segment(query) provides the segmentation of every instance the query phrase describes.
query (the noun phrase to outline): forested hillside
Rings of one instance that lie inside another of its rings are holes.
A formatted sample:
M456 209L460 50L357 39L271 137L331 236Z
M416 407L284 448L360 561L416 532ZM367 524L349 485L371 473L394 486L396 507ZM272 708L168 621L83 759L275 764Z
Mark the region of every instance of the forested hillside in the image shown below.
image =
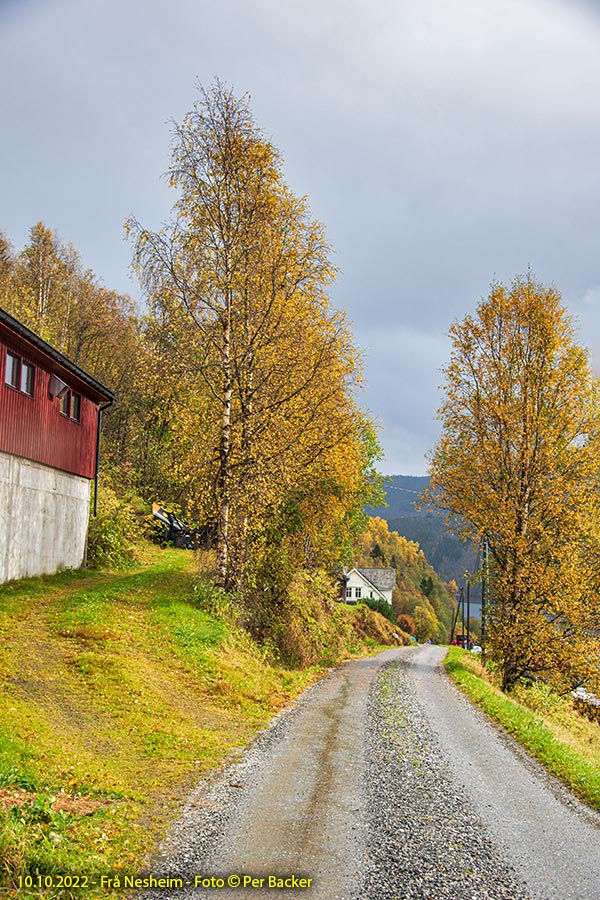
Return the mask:
M362 567L393 567L396 571L397 587L393 593L393 608L402 629L415 636L420 641L448 642L450 635L455 605L455 584L444 584L417 544L389 529L384 519L376 517L369 520L368 528L361 537L359 553L355 559L355 565Z
M425 476L413 476L394 475L385 477L384 484L387 506L381 505L367 509L370 516L378 516L386 520L391 531L395 531L410 541L418 544L423 551L428 561L442 580L447 582L453 580L460 586L463 582L465 573L475 573L479 568L478 555L470 543L461 542L446 526L443 515L426 509L417 509L419 496L429 485L429 478ZM472 600L478 614L478 607L481 601L480 585L472 586Z

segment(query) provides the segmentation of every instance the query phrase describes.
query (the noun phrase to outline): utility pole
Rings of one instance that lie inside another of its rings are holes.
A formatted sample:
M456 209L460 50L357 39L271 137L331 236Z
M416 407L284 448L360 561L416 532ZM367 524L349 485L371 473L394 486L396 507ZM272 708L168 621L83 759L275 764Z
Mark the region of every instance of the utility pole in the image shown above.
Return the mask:
M452 624L450 639L450 644L452 644L454 640L455 632L456 627L460 611L460 592L456 591L455 597L456 607L453 613Z
M461 645L464 649L465 631L465 607L464 594L464 590L461 586L461 604L462 626L462 630Z
M469 628L470 616L470 574L467 574L467 617L466 640L467 645L466 649L470 651L470 632Z

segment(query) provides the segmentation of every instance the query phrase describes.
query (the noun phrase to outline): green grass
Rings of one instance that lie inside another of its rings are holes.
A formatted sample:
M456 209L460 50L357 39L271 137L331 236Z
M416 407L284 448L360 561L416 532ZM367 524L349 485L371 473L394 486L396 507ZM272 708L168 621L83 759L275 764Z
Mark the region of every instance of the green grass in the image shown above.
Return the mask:
M226 601L208 597L195 587L195 561L189 551L149 549L144 565L122 572L70 572L0 585L0 894L18 890L19 898L102 897L108 900L121 896L123 891L88 887L82 891L19 887L22 877L72 873L98 878L116 872L135 875L149 858L191 787L206 773L245 745L270 718L322 672L324 661L298 670L274 663L228 615ZM374 640L354 629L355 609L335 609L335 623L341 615L354 639L345 656L378 650Z
M445 660L445 666L452 680L489 716L504 727L530 754L536 758L554 775L561 779L581 800L600 810L600 725L583 718L575 711L569 697L558 696L542 685L520 686L510 695L506 695L490 681L490 677L478 661L465 651L451 646Z

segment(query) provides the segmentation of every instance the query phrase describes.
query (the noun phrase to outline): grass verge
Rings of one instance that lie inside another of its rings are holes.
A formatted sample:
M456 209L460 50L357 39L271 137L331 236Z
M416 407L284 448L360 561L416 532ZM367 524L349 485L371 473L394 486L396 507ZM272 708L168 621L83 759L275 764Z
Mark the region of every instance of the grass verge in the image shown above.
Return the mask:
M600 725L584 718L576 712L570 698L558 696L542 685L518 686L510 697L491 682L490 676L477 659L467 652L451 646L445 659L445 667L455 684L492 719L503 726L526 750L562 781L581 799L596 809L600 809Z
M0 894L22 898L99 897L109 900L123 895L123 889L102 887L100 879L118 873L136 875L152 853L185 796L199 778L245 745L264 725L336 659L325 655L316 664L296 669L274 663L227 614L214 609L200 587L194 588L195 563L188 551L150 549L144 565L124 572L72 572L0 585ZM334 611L332 623L342 618L351 640L344 655L364 654L378 650L377 615L369 637L365 611L347 608ZM64 876L89 879L87 886L64 883Z

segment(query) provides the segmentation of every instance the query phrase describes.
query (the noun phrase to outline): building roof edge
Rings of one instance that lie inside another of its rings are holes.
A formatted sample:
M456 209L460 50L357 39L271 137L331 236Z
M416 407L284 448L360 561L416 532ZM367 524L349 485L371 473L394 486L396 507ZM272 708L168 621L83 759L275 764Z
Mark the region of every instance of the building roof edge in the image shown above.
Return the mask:
M57 350L3 309L0 307L0 321L23 339L48 356L65 369L70 372L102 398L113 403L116 398L113 392L82 369L66 356Z

